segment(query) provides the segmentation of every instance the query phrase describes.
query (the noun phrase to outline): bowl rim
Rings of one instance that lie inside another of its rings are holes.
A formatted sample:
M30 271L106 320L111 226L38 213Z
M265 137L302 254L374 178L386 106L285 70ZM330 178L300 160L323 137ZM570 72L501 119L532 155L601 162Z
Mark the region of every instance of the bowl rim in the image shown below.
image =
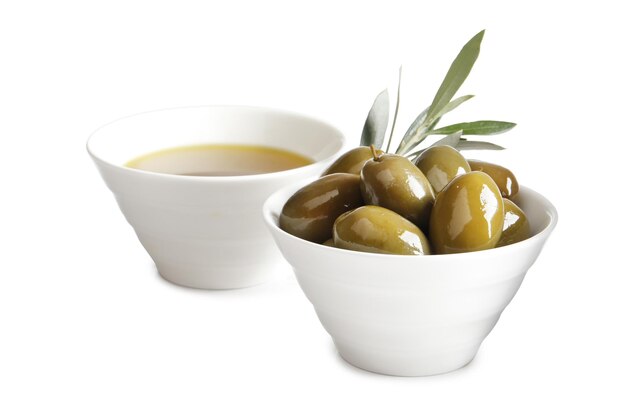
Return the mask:
M273 180L308 172L327 162L345 150L347 141L343 132L332 123L310 115L286 109L263 106L228 104L209 104L205 105L196 105L169 107L139 112L123 116L99 126L88 136L85 149L94 161L130 175L140 175L156 177L176 181L226 183L254 182L260 180ZM298 118L322 125L333 131L338 137L339 146L335 151L323 159L317 160L308 165L275 172L246 175L222 176L196 176L171 174L148 171L117 164L103 158L94 151L93 142L100 131L111 125L140 116L179 110L204 109L239 109L276 114L289 117Z
M527 193L539 201L550 219L544 228L532 236L522 241L513 244L485 250L450 254L406 255L362 252L327 246L302 239L282 230L278 225L278 221L275 213L277 206L283 207L285 201L279 204L275 204L279 198L289 192L294 192L317 178L311 178L286 186L278 190L268 197L263 205L263 217L270 230L291 240L309 246L320 247L330 252L334 252L345 255L352 255L363 258L416 260L449 260L467 258L481 258L509 252L515 252L524 248L536 247L546 240L554 229L558 221L558 213L555 207L547 198L536 191L523 185L519 185L519 192Z

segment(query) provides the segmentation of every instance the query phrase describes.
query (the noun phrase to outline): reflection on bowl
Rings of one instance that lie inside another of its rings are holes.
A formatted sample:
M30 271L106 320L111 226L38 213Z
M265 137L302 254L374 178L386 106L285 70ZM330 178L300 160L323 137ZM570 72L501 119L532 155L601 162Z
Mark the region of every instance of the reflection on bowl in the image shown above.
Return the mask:
M379 373L402 376L424 376L448 372L464 366L473 359L481 343L495 325L504 309L515 295L527 271L533 264L557 222L557 211L545 197L523 186L515 200L528 216L531 226L532 237L519 243L485 251L447 255L407 256L355 252L321 245L300 239L281 230L277 223L277 217L287 199L304 184L302 182L276 192L264 204L264 218L283 255L292 266L303 291L313 305L322 324L332 338L341 356L350 363L363 369Z

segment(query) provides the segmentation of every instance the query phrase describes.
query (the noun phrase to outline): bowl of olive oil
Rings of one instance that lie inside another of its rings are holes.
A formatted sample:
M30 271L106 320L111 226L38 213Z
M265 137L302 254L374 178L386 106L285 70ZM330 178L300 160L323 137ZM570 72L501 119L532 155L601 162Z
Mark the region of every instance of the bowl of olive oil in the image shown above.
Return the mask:
M259 145L200 144L170 148L150 153L133 159L125 164L127 167L154 172L188 176L242 176L278 172L306 166L311 164L315 161L310 157L283 149Z
M170 282L185 286L206 289L233 289L260 284L272 278L281 257L263 222L262 204L269 195L284 186L320 174L343 149L345 140L341 132L325 122L295 113L265 108L238 106L205 106L160 110L126 117L108 124L95 131L88 140L87 149L106 184L113 193L122 212L153 261L160 275Z

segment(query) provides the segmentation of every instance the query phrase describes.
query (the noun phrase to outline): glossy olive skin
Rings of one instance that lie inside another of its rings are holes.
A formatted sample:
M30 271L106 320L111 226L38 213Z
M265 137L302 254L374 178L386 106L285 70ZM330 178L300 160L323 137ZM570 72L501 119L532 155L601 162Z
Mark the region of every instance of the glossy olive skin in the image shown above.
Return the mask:
M331 238L322 243L322 245L333 247L335 247L334 240L335 239Z
M504 223L501 237L497 244L497 247L508 245L522 241L530 237L530 225L525 214L515 203L510 200L505 198L504 200Z
M339 157L322 175L327 175L337 173L347 173L359 175L364 164L373 157L370 147L361 146L348 151ZM381 155L383 152L377 149L377 155Z
M365 252L407 255L430 255L430 246L427 238L419 228L409 221L391 210L377 206L367 205L345 213L338 218L334 224L333 235L335 246L339 248Z
M317 243L322 243L332 237L332 230L335 219L340 215L345 212L363 205L363 201L360 192L360 179L357 175L341 173L325 176L302 188L290 197L284 206L279 218L279 225L281 229L297 237Z
M455 149L447 145L431 147L422 152L415 161L415 165L421 170L428 179L436 195L453 179L457 176L471 171L470 166L464 157Z
M430 214L434 201L435 195L425 175L409 160L402 156L390 154L384 154L376 159L372 159L365 163L361 172L361 190L364 201L368 205L377 205L394 211L415 224L423 231L427 231L429 222Z
M519 186L515 175L508 169L499 165L487 162L476 160L467 160L470 166L472 171L480 171L489 175L497 184L503 197L508 198L513 197L519 190Z
M445 254L478 251L494 248L500 239L504 222L504 208L503 199L497 185L488 174L474 171L456 177L438 195L432 210L430 222L430 241L434 252L438 254Z

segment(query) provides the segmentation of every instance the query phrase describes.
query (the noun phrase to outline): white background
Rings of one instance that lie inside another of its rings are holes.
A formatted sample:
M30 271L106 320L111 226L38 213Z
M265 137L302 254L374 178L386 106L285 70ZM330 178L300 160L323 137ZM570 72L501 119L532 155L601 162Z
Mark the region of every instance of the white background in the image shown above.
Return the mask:
M349 4L336 1L292 2L1 1L0 14L0 409L278 408L625 408L625 353L624 182L624 77L623 14L610 2L390 2ZM430 102L448 66L464 42L482 28L487 28L480 58L461 92L478 95L445 121L488 119L517 121L517 129L492 139L509 150L480 156L508 165L523 183L551 198L560 213L560 223L510 306L471 364L457 372L429 378L397 378L366 373L342 362L287 266L275 282L246 290L222 292L197 291L174 286L160 279L89 159L83 145L91 132L103 123L136 112L174 106L227 103L273 106L307 113L337 124L356 145L366 113L376 93L393 82L398 65L404 63L403 101L398 126L401 131Z

